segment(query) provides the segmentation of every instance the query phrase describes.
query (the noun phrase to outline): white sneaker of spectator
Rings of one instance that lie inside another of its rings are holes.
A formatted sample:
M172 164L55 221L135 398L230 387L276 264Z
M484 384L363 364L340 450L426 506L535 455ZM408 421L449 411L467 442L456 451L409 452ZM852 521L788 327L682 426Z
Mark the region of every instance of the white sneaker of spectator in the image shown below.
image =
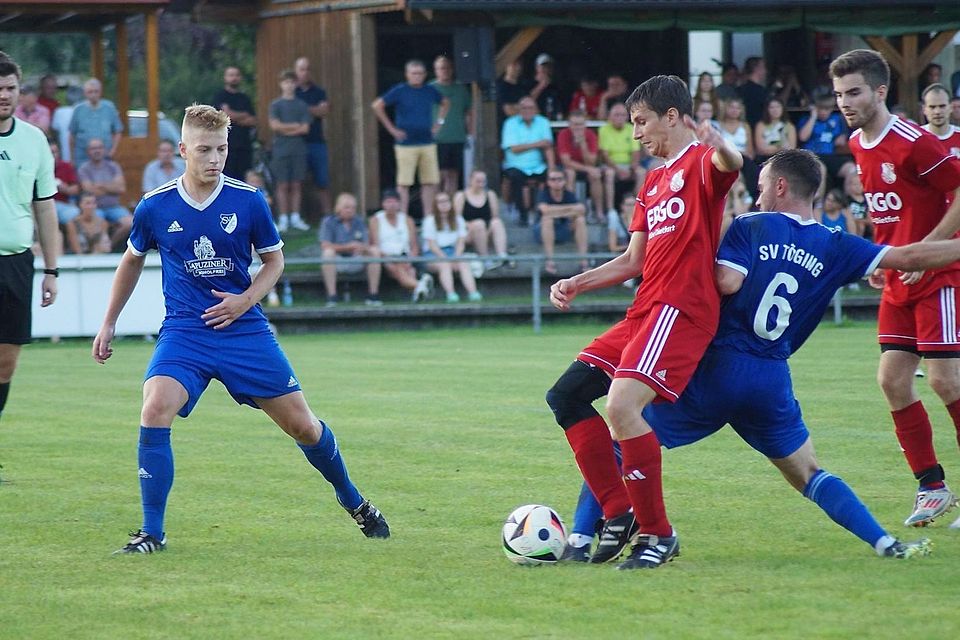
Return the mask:
M300 213L296 212L290 213L289 225L294 229L301 231L308 231L310 227L301 217Z
M288 230L290 221L288 214L280 214L277 223L277 229L279 233L284 233Z

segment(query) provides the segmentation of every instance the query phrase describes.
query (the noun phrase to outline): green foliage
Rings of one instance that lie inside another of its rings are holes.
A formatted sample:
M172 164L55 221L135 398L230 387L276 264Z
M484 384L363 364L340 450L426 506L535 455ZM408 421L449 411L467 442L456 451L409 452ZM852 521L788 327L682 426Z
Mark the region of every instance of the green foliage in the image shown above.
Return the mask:
M191 21L189 15L169 13L161 14L159 23L160 61L160 106L167 116L178 120L184 107L195 102L207 102L222 85L223 70L227 66L239 66L247 81L243 89L255 99L255 27L250 25L197 24ZM28 78L36 78L47 73L68 74L82 80L90 75L90 38L85 34L14 34L0 36L0 50L4 50L17 60ZM145 109L147 100L145 53L145 24L143 18L135 18L128 23L127 32L130 79L130 104L132 109ZM116 31L109 27L103 34L107 76L104 80L106 97L114 99L116 95Z
M501 521L520 503L540 502L556 508L569 523L580 482L569 449L542 396L580 348L605 326L549 326L537 337L527 328L282 336L312 408L334 428L354 481L388 516L395 537L386 541L365 540L293 444L258 411L237 407L218 384L211 385L192 416L173 427L177 474L168 512L169 551L152 557L109 557L140 522L136 451L141 376L152 346L135 339L119 340L107 366L93 365L87 341L27 347L1 424L4 483L0 485L0 574L3 578L0 636L14 638L496 638L755 638L902 638L906 635L957 637L960 621L950 608L957 599L958 534L941 524L921 533L899 525L912 507L915 485L897 446L886 407L874 380L876 362L875 327L862 324L844 328L824 326L794 360L794 381L823 466L846 479L893 534L909 538L927 534L937 545L932 557L906 562L883 560L789 487L772 466L727 431L694 446L664 453L667 508L683 542L679 560L653 572L622 575L607 566L516 567L498 549ZM938 448L948 473L960 468L952 425L925 383L919 388L934 421Z

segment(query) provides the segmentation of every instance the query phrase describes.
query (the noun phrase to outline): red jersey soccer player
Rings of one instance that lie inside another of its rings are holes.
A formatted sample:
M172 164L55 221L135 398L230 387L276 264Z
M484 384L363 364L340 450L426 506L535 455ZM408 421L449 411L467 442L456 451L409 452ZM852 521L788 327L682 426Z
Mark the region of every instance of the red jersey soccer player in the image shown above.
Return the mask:
M726 195L743 163L741 154L731 146L707 123L694 131L691 98L685 83L675 76L656 76L642 83L627 100L636 139L667 164L649 172L637 200L629 245L622 255L594 269L552 285L550 298L556 307L566 309L578 294L616 284L643 274L644 278L626 318L589 344L548 393L547 400L566 435L586 481L603 508L605 524L593 563L615 559L635 532L639 531L629 559L619 565L619 569L656 568L677 554L679 542L667 518L662 495L660 443L641 415L644 407L658 397L673 403L684 389L717 328L720 302L713 274ZM609 429L589 403L606 393L611 428L622 449L623 476L618 472Z
M949 119L950 95L946 87L940 84L932 84L923 90L922 97L923 113L928 123L922 127L940 139L950 153L960 159L960 128L951 125ZM947 199L948 205L953 199L953 193L947 193Z
M960 188L960 163L934 135L889 113L885 103L889 81L889 67L881 55L871 50L854 50L840 56L829 67L839 108L852 130L849 145L857 164L878 243L899 246L922 240L938 240L953 237L960 227L960 199L947 206L947 196ZM891 270L870 279L875 286L885 281L878 317L878 331L881 348L878 381L891 408L896 434L910 467L920 484L913 513L904 522L910 526L925 526L954 506L957 497L944 484L945 475L934 450L931 422L914 388L914 373L921 357L927 358L930 385L945 404L960 437L960 339L956 319L960 281L960 262L934 271L900 274Z

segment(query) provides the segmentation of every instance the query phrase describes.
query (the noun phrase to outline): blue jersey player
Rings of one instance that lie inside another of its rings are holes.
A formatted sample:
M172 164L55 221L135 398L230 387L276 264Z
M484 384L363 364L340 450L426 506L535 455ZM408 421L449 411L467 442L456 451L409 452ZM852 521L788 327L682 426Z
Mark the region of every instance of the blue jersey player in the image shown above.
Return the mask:
M671 448L693 443L729 424L751 446L769 458L792 486L823 509L833 520L872 546L881 557L905 558L930 553L929 540L905 543L886 533L843 480L820 468L793 389L787 360L814 331L837 288L871 274L877 268L911 271L941 266L960 259L960 241L925 242L899 247L877 246L853 235L821 226L813 218L812 200L820 182L820 168L815 156L808 151L793 150L776 153L761 169L759 205L766 212L742 216L731 223L717 254L716 280L724 299L718 331L687 388L675 404L651 404L643 413L664 446Z
M165 549L164 513L175 470L169 436L174 415L187 417L212 378L220 380L237 403L262 409L281 429L296 441L308 460L334 488L338 500L369 538L389 538L389 528L380 511L361 496L349 477L332 431L308 407L294 372L274 337L258 303L274 286L284 267L281 241L264 198L256 188L221 174L227 154L228 115L208 105L195 105L186 109L179 148L187 168L183 176L146 194L137 207L128 247L116 272L103 325L93 343L93 358L102 365L111 355L116 321L138 282L148 250L160 252L166 313L152 359L145 374L138 457L144 524L117 553L151 553ZM257 252L263 263L254 280L249 275L252 250Z

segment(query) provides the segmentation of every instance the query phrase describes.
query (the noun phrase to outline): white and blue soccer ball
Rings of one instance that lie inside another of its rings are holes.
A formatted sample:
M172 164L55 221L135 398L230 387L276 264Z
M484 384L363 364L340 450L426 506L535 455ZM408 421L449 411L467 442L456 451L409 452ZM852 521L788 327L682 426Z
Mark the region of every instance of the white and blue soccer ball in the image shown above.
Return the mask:
M512 562L522 565L536 565L556 563L562 555L567 537L565 525L559 515L550 507L534 504L520 506L509 515L502 529L502 547L505 554Z

